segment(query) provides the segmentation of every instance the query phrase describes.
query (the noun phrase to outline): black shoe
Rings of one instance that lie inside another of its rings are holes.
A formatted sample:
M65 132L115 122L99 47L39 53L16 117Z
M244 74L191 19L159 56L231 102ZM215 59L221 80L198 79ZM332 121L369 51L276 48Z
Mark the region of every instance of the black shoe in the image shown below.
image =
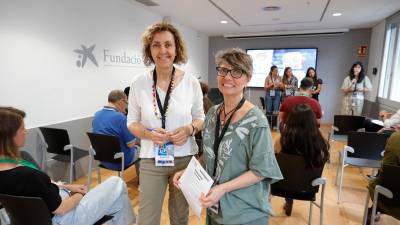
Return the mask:
M293 205L293 199L285 199L286 202L285 203L283 209L284 207L285 213L287 216L291 216Z

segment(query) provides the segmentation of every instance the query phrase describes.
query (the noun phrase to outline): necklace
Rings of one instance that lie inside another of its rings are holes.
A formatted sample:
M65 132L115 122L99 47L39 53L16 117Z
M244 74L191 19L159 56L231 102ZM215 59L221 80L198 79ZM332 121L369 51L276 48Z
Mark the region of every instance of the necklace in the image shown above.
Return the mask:
M223 127L225 125L225 121L230 120L230 119L233 115L233 112L236 112L239 108L238 108L240 104L240 107L242 106L245 100L243 97L240 102L231 110L227 113L226 114L225 108L225 104L223 103L221 107L223 108L221 109L220 110L221 113L221 110L224 116L223 119L220 120L220 125Z
M157 98L156 79L156 69L154 69L153 73L153 77L152 94L153 109L156 117L161 120L163 116L161 112L158 112L157 107ZM166 95L169 97L174 86L175 68L174 66L171 74L171 78L170 85L168 88ZM164 117L167 113L169 108L167 97L166 99L167 101L165 102L164 100L164 104L166 104L166 108L163 114L164 114Z
M221 126L222 126L224 125L226 120L229 119L228 116L229 115L234 111L236 107L232 109L232 110L227 113L226 113L225 109L225 105L223 105L223 112L224 116L222 120L221 121Z

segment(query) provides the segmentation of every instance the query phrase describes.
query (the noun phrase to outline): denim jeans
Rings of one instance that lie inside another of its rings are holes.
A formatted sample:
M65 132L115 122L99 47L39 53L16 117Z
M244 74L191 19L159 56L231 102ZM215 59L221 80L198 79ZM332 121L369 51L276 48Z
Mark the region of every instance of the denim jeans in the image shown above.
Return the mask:
M271 90L267 91L265 96L266 102L265 101L266 108L266 112L270 114L279 112L280 103L281 97L281 91L279 90L275 90L275 95L273 96L271 96Z
M53 217L52 221L54 225L82 225L93 224L105 215L111 215L113 216L112 220L106 222L110 225L132 225L136 220L131 204L125 182L120 177L112 176L91 190L86 194L75 208L64 215L60 216L57 215ZM69 195L60 188L60 195L63 199Z

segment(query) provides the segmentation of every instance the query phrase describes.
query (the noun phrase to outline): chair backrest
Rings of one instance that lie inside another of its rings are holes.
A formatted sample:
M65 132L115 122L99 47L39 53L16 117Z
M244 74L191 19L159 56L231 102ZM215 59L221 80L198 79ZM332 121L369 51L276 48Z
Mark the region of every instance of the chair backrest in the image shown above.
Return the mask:
M69 155L70 155L70 151L64 151L64 146L70 144L70 141L67 130L63 129L52 128L44 127L39 127L40 130L48 147L47 148L47 152L56 154Z
M398 205L400 201L400 182L397 180L400 173L400 166L390 165L383 165L382 171L379 175L380 180L378 184L390 190L393 194L393 198L389 199L385 197L380 197L381 201L386 205Z
M260 101L262 106L262 108L264 111L266 107L265 106L265 101L264 97L260 97Z
M310 200L314 198L319 189L319 186L312 186L311 184L314 179L321 177L323 169L323 167L319 168L306 168L306 164L303 156L281 153L275 155L284 179L280 181L271 185L271 191L272 195L284 197L288 197L296 199L305 200Z
M350 131L348 134L347 145L354 149L354 153L347 153L347 157L361 158L366 159L379 160L383 159L381 154L385 147L388 136L380 133L372 132L362 132Z
M29 197L0 194L0 202L4 207L9 215L10 219L12 225L52 225L50 213L46 205L42 199L37 197Z
M121 163L121 159L114 159L114 155L119 152L121 152L119 140L119 138L115 136L87 132L87 134L90 140L93 149L94 149L95 153L94 158L97 160L112 163Z
M347 135L349 131L356 131L361 128L362 128L365 120L365 117L361 116L341 115L334 115L334 126L338 128L338 130L336 130L335 129L334 134L345 135Z

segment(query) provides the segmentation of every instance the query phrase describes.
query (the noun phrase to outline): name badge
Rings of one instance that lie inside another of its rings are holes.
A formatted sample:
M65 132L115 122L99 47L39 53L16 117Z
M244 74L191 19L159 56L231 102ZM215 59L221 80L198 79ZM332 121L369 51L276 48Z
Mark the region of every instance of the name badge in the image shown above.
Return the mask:
M357 92L353 92L352 94L352 98L359 99L363 99L364 97L363 93L361 92L355 91Z
M154 145L155 162L155 166L174 166L174 147L173 143L169 142L168 143L161 145Z
M273 88L272 91L271 89L269 93L271 97L274 97L275 95L275 90Z

